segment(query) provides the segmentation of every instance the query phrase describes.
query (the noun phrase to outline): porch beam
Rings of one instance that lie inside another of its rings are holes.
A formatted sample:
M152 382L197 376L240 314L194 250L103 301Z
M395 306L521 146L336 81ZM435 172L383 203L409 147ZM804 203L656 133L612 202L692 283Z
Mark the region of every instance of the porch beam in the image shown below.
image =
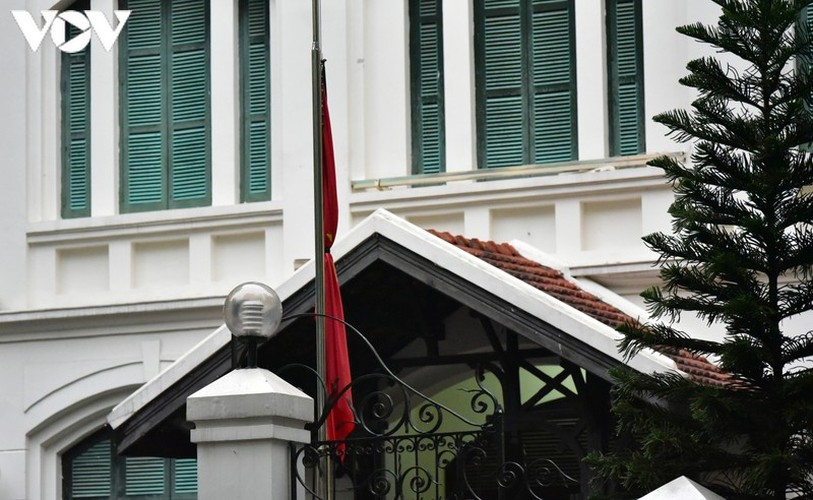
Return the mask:
M490 352L481 352L475 353L451 355L442 355L435 357L425 357L393 358L389 359L389 365L393 368L406 368L419 366L446 365L463 364L475 367L478 363L500 361L504 358L500 353ZM541 360L543 364L559 365L559 357L552 355L546 348L533 349L517 351L517 355L526 357L526 359Z

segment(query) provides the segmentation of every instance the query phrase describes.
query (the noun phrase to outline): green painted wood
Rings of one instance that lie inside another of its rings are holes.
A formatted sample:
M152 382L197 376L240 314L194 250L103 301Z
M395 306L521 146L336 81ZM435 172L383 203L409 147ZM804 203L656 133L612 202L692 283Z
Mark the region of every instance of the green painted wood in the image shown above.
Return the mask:
M575 41L572 0L485 0L475 4L475 39L478 140L478 159L481 169L525 164L567 161L577 158Z
M488 99L485 110L486 120L486 165L490 168L523 164L525 161L524 150L526 142L523 137L525 133L523 119L525 105L522 96L507 96Z
M128 212L208 205L211 201L211 160L208 33L208 2L204 0L181 0L170 2L154 0L129 0L125 6L133 12L121 37L122 137L121 211Z
M146 495L162 495L166 492L167 472L167 460L163 458L151 457L128 457L124 459L125 477L125 492L127 496Z
M442 4L440 0L410 0L410 49L412 136L412 171L416 174L438 173L445 170L445 145L443 63L443 41Z
M196 459L174 459L173 490L173 494L197 494L197 463Z
M111 444L109 439L105 439L94 444L72 459L70 468L71 478L71 485L70 492L71 498L108 498L111 493L112 482L111 477L112 466L111 461Z
M608 0L607 6L608 18L608 38L609 100L610 152L612 156L640 154L645 150L643 92L643 61L641 39L641 0Z
M82 50L73 54L63 53L61 57L62 73L61 87L62 107L62 168L61 191L61 214L63 218L85 217L90 216L90 44ZM68 38L75 36L79 30L70 25Z
M246 202L267 200L271 198L270 79L270 44L268 2L264 0L241 0L239 4L239 38L242 121L242 137L241 200Z
M170 140L168 207L173 208L208 205L210 201L210 149L208 117L209 113L208 58L208 2L201 0L173 0L170 4L169 42L171 46L169 95L171 110L169 114Z
M112 432L108 429L99 431L63 454L62 464L63 486L63 496L66 500L79 499L92 499L175 500L193 500L197 498L197 459L175 459L156 457L128 457L116 456L110 437Z
M533 83L533 117L532 122L533 154L531 159L533 163L547 163L567 161L575 159L577 155L576 147L575 56L573 45L573 30L571 13L565 4L560 3L555 9L534 11L532 18L532 28L531 41L533 49L532 63Z

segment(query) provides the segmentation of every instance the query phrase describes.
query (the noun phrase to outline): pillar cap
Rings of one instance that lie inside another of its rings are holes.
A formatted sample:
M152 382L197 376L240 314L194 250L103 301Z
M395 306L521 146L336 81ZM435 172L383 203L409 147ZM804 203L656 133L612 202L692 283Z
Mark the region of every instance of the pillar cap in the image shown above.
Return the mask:
M187 400L187 419L194 422L208 420L219 420L249 418L283 418L309 422L313 420L313 399L309 396L268 370L260 368L235 370L189 396Z

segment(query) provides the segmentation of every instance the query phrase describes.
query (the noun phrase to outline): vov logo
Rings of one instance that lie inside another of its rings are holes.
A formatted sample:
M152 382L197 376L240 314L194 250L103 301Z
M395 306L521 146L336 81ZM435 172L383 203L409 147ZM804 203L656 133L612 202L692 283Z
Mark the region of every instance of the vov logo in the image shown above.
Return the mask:
M114 13L118 23L115 29L102 12L89 10L83 12L50 10L40 11L44 22L41 28L29 12L22 10L10 11L33 52L38 50L46 34L50 31L52 41L59 50L68 53L75 53L85 48L91 40L91 32L95 32L106 51L110 51L131 14L131 10L115 10ZM66 23L71 25L78 29L79 33L69 40L66 40Z

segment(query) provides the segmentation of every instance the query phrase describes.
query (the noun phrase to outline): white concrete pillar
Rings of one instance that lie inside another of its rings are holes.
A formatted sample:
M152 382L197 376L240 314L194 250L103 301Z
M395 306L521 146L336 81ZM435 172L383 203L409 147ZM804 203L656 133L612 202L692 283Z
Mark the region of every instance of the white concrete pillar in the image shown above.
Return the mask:
M110 51L105 50L98 37L94 37L90 50L90 79L91 99L90 112L91 142L90 160L91 216L98 217L114 215L119 212L118 184L119 180L119 111L120 107L118 87L115 83L118 72L119 43L115 44ZM117 8L116 2L109 0L94 0L91 4L91 9L101 11L112 25L118 23L113 11Z
M210 17L217 22L211 22L211 39L210 50L211 64L210 73L211 95L211 138L212 156L211 185L213 206L227 206L236 204L239 198L239 184L240 152L238 146L240 142L238 120L240 108L239 94L238 41L238 12L236 0L210 2Z
M473 2L444 2L443 7L444 97L446 133L446 172L477 170L476 143L476 107L474 75L474 39Z
M580 0L574 4L576 8L576 48L578 115L578 160L585 160L606 158L608 153L607 97L606 44L601 41L606 40L605 25L604 0Z
M304 443L309 441L310 433L303 426L313 418L313 399L266 369L255 368L235 370L193 394L187 400L187 419L195 424L190 437L197 445L198 475L198 499L203 500L230 500L285 499L290 497L291 485L291 460L288 446L290 442Z

